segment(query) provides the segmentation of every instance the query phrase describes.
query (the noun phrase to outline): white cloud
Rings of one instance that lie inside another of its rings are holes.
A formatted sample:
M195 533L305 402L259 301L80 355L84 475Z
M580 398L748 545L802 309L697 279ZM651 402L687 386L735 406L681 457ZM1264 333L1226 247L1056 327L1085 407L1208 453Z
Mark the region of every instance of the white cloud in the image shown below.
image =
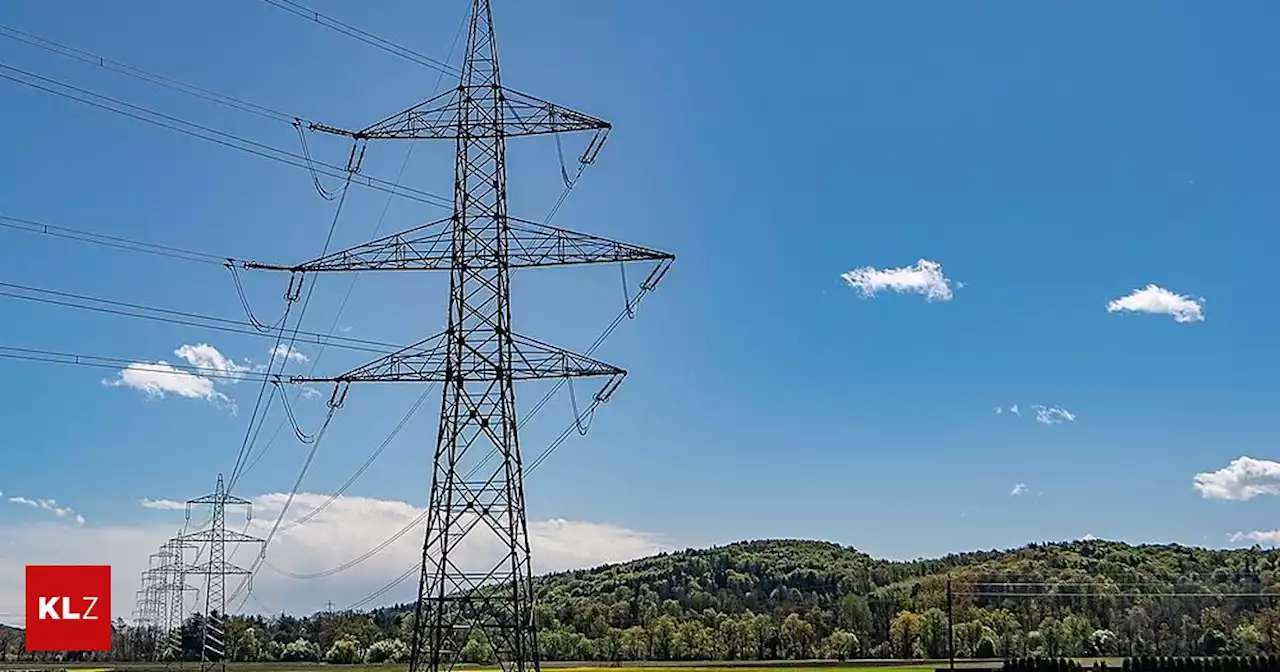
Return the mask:
M1242 456L1232 461L1226 466L1215 471L1195 474L1193 487L1207 499L1240 500L1248 500L1260 495L1269 495L1280 494L1280 463L1274 461L1257 459L1247 456Z
M189 362L194 367L212 372L216 372L214 377L231 382L237 382L245 373L250 371L251 367L237 364L213 347L207 344L198 344L196 345L184 345L175 350L174 354Z
M1236 532L1229 535L1229 539L1233 543L1252 542L1250 543L1264 544L1273 546L1280 545L1280 530L1273 530L1269 531Z
M220 407L229 407L232 401L224 394L214 389L213 380L177 369L163 360L155 363L132 363L119 373L117 379L102 381L108 386L132 388L143 392L150 398L160 399L171 393L182 397L204 399Z
M271 568L295 574L317 573L347 563L386 541L425 512L422 508L404 502L358 497L340 497L312 519L293 528L289 525L328 499L328 494L298 493L267 553L267 563L253 580L253 597L244 604L243 611L284 610L294 613L312 613L330 599L339 609L361 600L420 562L423 527L420 523L371 558L333 576L309 580L287 578ZM22 567L26 564L112 564L114 615L126 617L135 608L133 597L148 557L185 522L183 513L168 513L172 520L139 526L83 527L43 524L0 524L0 590L0 613L23 613ZM554 518L529 523L534 569L538 573L588 567L642 557L676 547L660 537L611 524ZM246 526L242 511L228 508L227 527L262 538L268 535L288 495L278 493L253 497L253 520ZM485 569L499 557L494 538L476 535L459 546L457 561L465 571ZM373 601L369 607L408 601L417 588L415 576ZM228 549L228 561L243 567L251 565L258 549L241 545L234 553ZM208 511L193 511L193 522L203 520ZM238 582L234 580L228 586L229 593Z
M995 414L999 415L1003 413L1003 408L998 406L994 408Z
M1029 493L1031 491L1026 484L1020 483L1014 486L1010 493L1010 496L1021 496Z
M952 299L951 281L944 276L940 263L921 258L915 265L901 268L879 269L868 266L848 271L841 276L850 286L859 290L864 297L871 297L885 291L921 294L928 300L948 300Z
M1049 407L1034 404L1033 408L1036 412L1035 421L1044 424L1060 424L1065 421L1070 422L1075 421L1077 416L1064 408L1055 406Z
M275 357L289 359L304 363L310 361L308 357L296 349L286 344L279 344L270 350L270 354Z
M1106 307L1108 312L1139 312L1172 316L1176 322L1183 323L1204 321L1203 299L1179 295L1151 283L1144 288L1135 290L1128 295L1109 302Z
M60 506L55 499L31 499L19 496L12 496L8 501L12 503L23 505L53 513L57 517L73 521L78 525L84 525L85 519L74 511L71 507Z
M1019 407L1017 404L1013 405L1009 408L1010 412L1016 415L1020 416L1020 412Z
M165 499L157 499L143 498L139 504L145 508L160 510L185 510L187 503L178 501Z
M1083 541L1087 541L1098 540L1098 537L1090 533L1086 533L1081 539Z
M307 399L315 399L321 397L322 393L318 390L309 386L302 386L300 389L300 394Z
M131 363L117 375L116 379L102 381L107 386L124 387L142 391L149 399L161 399L170 394L191 399L203 399L217 407L230 410L233 415L237 411L232 399L216 388L216 384L235 384L252 368L236 363L208 344L182 345L174 353L199 371L193 372L180 369L162 360L154 363L140 362Z

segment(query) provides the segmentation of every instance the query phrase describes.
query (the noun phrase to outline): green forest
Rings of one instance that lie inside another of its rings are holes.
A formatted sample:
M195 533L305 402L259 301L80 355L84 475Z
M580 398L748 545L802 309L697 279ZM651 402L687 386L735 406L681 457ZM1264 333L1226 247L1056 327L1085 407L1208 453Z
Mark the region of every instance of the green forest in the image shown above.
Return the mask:
M945 658L953 651L957 657L1254 655L1280 653L1280 579L1277 552L1262 549L1212 550L1173 545L1136 546L1097 540L1032 545L1009 551L972 552L909 562L877 560L854 549L824 542L771 539L669 553L629 562L543 576L537 579L539 643L544 661L857 659L861 658ZM234 661L324 661L340 663L403 661L412 627L409 604L363 612L324 612L307 616L231 617L227 629L227 655ZM136 659L154 656L151 635L119 622L114 652L93 658ZM194 615L183 628L182 656L199 659L200 617ZM23 656L20 631L0 631L0 655L10 660ZM462 654L470 662L488 662L484 641L474 637Z

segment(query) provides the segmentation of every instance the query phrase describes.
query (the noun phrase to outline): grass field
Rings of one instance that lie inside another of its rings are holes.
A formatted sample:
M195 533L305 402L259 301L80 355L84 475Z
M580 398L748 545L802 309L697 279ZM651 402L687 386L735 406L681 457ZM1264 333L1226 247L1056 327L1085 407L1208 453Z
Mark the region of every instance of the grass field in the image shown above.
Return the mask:
M700 664L696 663L668 664L644 664L638 667L588 667L577 664L543 664L543 668L561 672L653 672L657 671L668 672L764 672L775 671L798 672L932 672L938 667L946 667L946 660L923 662L916 660L911 664L888 662L868 664L860 661L847 664L808 664L764 663L747 665L741 664ZM319 672L323 669L334 672L398 672L405 668L402 664L339 666L317 663L228 663L227 672ZM73 669L77 672L134 672L163 671L163 664L149 663L120 663L106 668L100 663L72 664L2 663L0 669L40 669L47 672L56 669ZM956 661L956 668L978 668L971 662L963 665ZM183 670L201 668L197 664L187 663ZM459 665L457 669L486 669ZM178 667L172 666L169 671L177 671Z

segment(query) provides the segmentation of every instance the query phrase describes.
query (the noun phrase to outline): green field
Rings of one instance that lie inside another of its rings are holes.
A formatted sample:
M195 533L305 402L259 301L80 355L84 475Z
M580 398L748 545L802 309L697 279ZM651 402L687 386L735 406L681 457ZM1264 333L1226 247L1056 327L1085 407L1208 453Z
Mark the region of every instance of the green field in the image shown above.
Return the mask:
M946 661L905 665L900 663L866 664L828 664L824 666L778 663L753 664L749 666L707 663L657 664L646 664L642 667L589 667L560 664L544 664L543 668L554 669L558 672L653 672L658 669L663 672L706 672L712 669L717 672L764 672L775 671L798 672L932 672L938 667L946 667ZM386 664L380 667L362 663L355 666L332 666L328 664L284 663L228 663L227 672L319 672L321 668L336 672L383 672L402 671L404 664ZM0 663L0 669L41 669L48 672L57 669L73 669L78 672L132 672L161 671L163 664L147 663L123 663L103 667L101 663L63 666L46 663ZM198 663L187 663L183 671L197 671ZM472 666L458 666L457 669L486 669ZM958 661L955 667L975 667L973 662L962 666ZM167 668L174 672L178 666Z

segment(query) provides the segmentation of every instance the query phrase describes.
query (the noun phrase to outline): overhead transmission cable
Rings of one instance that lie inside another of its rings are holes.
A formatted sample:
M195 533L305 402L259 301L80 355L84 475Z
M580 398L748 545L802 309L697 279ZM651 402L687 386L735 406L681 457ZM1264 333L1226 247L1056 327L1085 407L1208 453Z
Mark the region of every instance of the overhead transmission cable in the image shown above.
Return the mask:
M425 511L389 538L363 554L329 570L307 574L292 573L280 569L263 560L263 564L286 577L298 579L311 579L331 576L351 568L375 556L425 520ZM651 275L649 280L643 283L634 297L624 297L625 307L592 344L583 355L589 356L603 344L607 339L624 321L635 317L635 311L644 297L655 288L665 271L661 271ZM597 398L584 410L580 412L575 408L573 421L548 447L541 452L524 472L526 477L539 466L566 441L575 429L580 433L585 433L583 420L589 421L602 401ZM522 425L534 416L568 380L562 378L518 423ZM416 565L407 572L374 594L348 608L357 608L390 590L417 571L420 567ZM343 487L338 494L345 490L368 467L389 441L390 436ZM312 518L335 500L338 496L333 496L287 528L295 527ZM489 454L473 467L463 480L469 479L493 457L497 450L491 450ZM393 431L392 437L408 419L407 415Z
M287 572L267 563L272 570L287 577L297 579L315 579L334 575L360 564L381 552L425 520L427 514L426 510L384 541L357 557L333 568L319 572L304 574ZM581 434L584 420L589 420L601 402L596 398L588 408L580 412L575 408L573 421L541 452L524 472L526 477L533 472L570 437L576 428ZM392 434L376 449L371 457L343 487L326 501L283 530L292 529L315 517L318 513L333 502L371 464L409 419L426 396L425 392L418 402L393 430ZM605 330L584 355L590 356L628 316L634 316L634 310L644 296L652 289L652 285L643 285L636 296L627 302L630 310L625 309ZM518 430L539 412L566 380L562 379L552 389L547 392L517 424ZM468 481L491 460L495 453L492 449L489 454L474 466L461 480Z
M266 417L267 409L262 409L262 415L259 420L259 412L267 385L265 380L259 390L244 439L227 485L227 492L231 492L239 477L264 422ZM320 257L327 254L330 246L348 194L350 183L349 178L355 173L348 171L348 180L343 187L330 224ZM298 336L302 321L312 298L316 284L316 278L312 277L305 291L292 334L284 353L292 352ZM287 303L281 327L266 370L271 371L283 340L285 329L284 325L293 302L292 297ZM331 403L329 418L335 408ZM277 388L273 387L272 392L273 398ZM269 409L270 400L266 403ZM304 277L301 282L307 282ZM282 359L287 362L287 356Z
M313 518L334 501L365 471L395 437L426 398L431 389L430 385L423 394L371 456L341 488L324 502L284 529L288 530L298 526ZM372 557L423 521L426 511L392 536L394 537L384 542L364 554L336 568L312 574L298 574L290 573L269 565L275 571L291 578L300 579L319 578L335 574L355 566ZM596 409L602 402L597 398L587 409L580 412L575 409L573 422L545 449L541 452L524 472L527 477L567 440L575 428L582 434L582 421L590 419ZM634 309L653 286L643 287L636 297L627 302L630 310L625 309L606 329L587 352L589 357L628 316L634 317ZM559 383L546 393L517 424L517 429L521 428L536 415L566 380L562 379ZM464 482L472 477L492 459L496 451L492 450L463 477Z
M372 465L382 453L394 440L426 401L435 385L428 385L424 391L401 419L360 467L349 477L345 483L332 493L319 505L308 512L298 519L281 528L281 531L287 531L308 522L323 511L346 492Z
M252 580L261 566L265 562L266 550L280 529L282 522L299 490L334 415L335 411L341 408L342 402L340 397L336 403L331 401L324 421L317 432L309 450L308 455L270 531L264 540L260 552L255 558L245 577L228 598L232 600L239 596L240 592L247 588L251 591ZM237 609L244 605L242 600Z
M330 412L318 433L310 451L309 456L301 471L292 491L286 503L282 508L269 535L253 565L250 569L247 577L241 583L232 594L232 599L248 585L251 594L251 583L253 578L265 562L266 558L266 552L270 542L279 529L282 522L297 491L300 487L303 476L306 472L318 446L331 417L334 409L333 401L331 399L330 408ZM336 329L338 321L340 317L342 308L344 308L354 286L355 279L354 278L348 288L347 294L344 298L340 308L338 316L336 316L331 327L331 331ZM466 24L466 16L455 35L454 42L450 50L450 58L462 32ZM346 191L344 187L335 215L334 225L336 226L337 216L341 211L342 204L345 200ZM379 219L378 228L380 228L390 204L389 200L384 206L382 215ZM397 182L403 174L409 158L407 155L405 161L402 165L401 170L401 174L397 178ZM437 90L442 82L443 72L437 79L436 86ZM335 399L339 399L339 390L335 387L334 396ZM332 238L333 230L333 226L331 226L328 239ZM345 389L341 393L341 399L345 399ZM329 240L326 240L325 249L327 253ZM245 600L241 600L239 608L243 606ZM312 364L313 372L318 361ZM317 354L317 360L322 353L323 345L321 352ZM256 440L257 433L255 430L254 435L254 440ZM250 444L249 451L252 451L252 444ZM259 422L258 431L262 428ZM308 292L308 301L310 296L310 289ZM239 469L240 464L238 460L237 469ZM303 309L305 309L306 302L304 301ZM422 396L425 400L426 393ZM314 281L311 287L314 288ZM245 599L249 599L247 594ZM238 473L242 474L243 470Z
M0 227L18 231L89 243L119 249L211 265L223 265L227 258L202 252L103 234L4 215L0 215Z
M46 38L0 24L0 37L17 41L75 60L106 69L167 88L272 120L291 124L301 118L274 109L151 72Z
M447 74L461 77L461 71L445 61L440 61L344 22L311 9L291 0L263 0L271 5L323 26L420 65L439 71L442 75Z
M34 302L49 305L103 313L165 323L261 337L265 334L253 324L233 319L121 301L0 281L0 297ZM385 352L388 348L399 349L394 344L300 330L299 335L318 345L333 345L340 348L375 353Z
M225 369L168 363L150 363L137 359L129 359L64 352L44 349L0 345L0 359L5 359L74 365L117 370L128 368L139 371L145 371L148 375L199 376L205 378L245 381L269 381L274 377L268 374L252 371L230 371Z
M441 208L452 208L451 200L436 194L404 186L398 186L386 180L352 172L348 169L319 161L292 152L127 102L15 67L0 63L0 78L114 113L289 165L310 170L316 173L351 181L360 185Z
M329 329L330 334L336 332L342 316L350 300L361 272L357 271L352 273L344 295L339 305ZM286 423L282 420L268 441L249 464L242 470L242 474L253 469L272 446L280 435ZM452 58L466 26L468 17L465 11L446 56L446 61ZM392 201L393 196L389 193L370 238L376 239L384 224ZM429 392L428 388L382 446L384 448L422 404ZM416 144L411 142L394 182L397 186L401 183ZM323 344L313 358L307 376L314 376L324 352ZM440 72L433 86L432 96L438 93L443 83L444 71ZM344 492L368 467L367 463L338 493ZM381 451L379 449L371 459L370 464Z
M297 493L317 451L336 410L342 407L347 391L336 385L324 421L311 443L311 448L290 492L247 575L231 595L230 599L237 597L242 590L249 586L265 558L267 548L275 536ZM228 493L240 476L265 421L267 411L263 410L260 421L257 416L267 386L265 381L260 388L252 415L227 488ZM320 256L327 255L351 185L349 180L343 186ZM291 352L303 318L313 295L316 282L314 276L305 293L290 341L285 352ZM281 342L279 337L268 365L270 371ZM278 383L272 387L272 398L279 387ZM355 172L347 172L349 178ZM282 326L280 337L285 333Z

